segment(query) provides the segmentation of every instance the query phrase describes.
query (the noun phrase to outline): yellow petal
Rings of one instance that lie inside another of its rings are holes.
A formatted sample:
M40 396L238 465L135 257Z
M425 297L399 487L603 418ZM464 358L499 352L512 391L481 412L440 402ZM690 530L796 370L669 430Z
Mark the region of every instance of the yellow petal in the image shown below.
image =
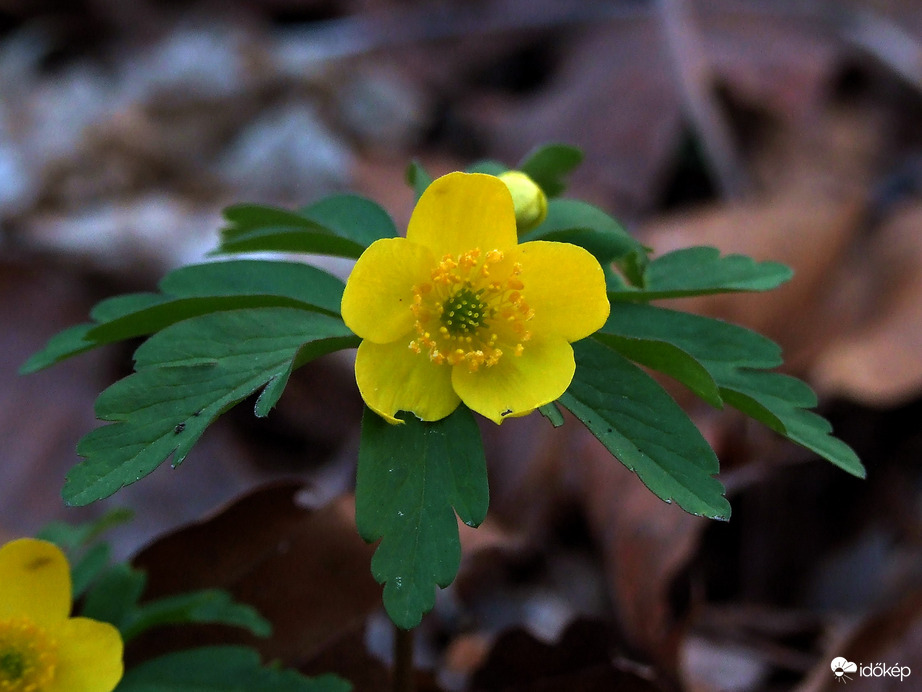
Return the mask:
M109 624L85 618L72 618L61 624L54 632L58 645L55 678L45 692L112 692L123 675L123 643L117 629Z
M447 254L456 256L476 248L485 251L510 248L517 243L516 222L512 198L505 184L496 177L483 174L468 174L456 172L437 179L430 184L417 203L408 225L407 240L430 247L437 260Z
M71 606L71 582L69 565L62 551L52 543L29 538L15 540L0 547L0 621L18 615L25 615L36 624L45 628L52 627L68 618Z
M463 364L453 367L452 383L455 390L468 407L499 424L506 418L523 415L554 400L564 393L572 380L575 370L575 363L572 348L563 337L552 337L528 341L520 357L506 352L496 365L472 372Z
M529 331L536 335L557 334L572 342L592 334L603 326L608 317L610 309L602 267L592 254L573 244L533 240L518 247L518 260L522 266L521 280L524 285L523 296L534 313L534 317L527 324Z
M402 238L376 240L358 259L347 281L341 305L342 316L347 326L360 337L378 343L387 343L412 330L415 319L410 309L413 299L413 286L425 282L436 263L429 250L423 246L414 244Z
M365 340L360 344L356 358L356 380L363 399L370 408L393 424L400 422L393 416L399 411L412 411L420 420L431 421L440 420L453 412L460 402L451 385L451 368L446 365L434 365L425 354L416 354L407 347L413 336L408 334L405 338L389 344L376 344Z

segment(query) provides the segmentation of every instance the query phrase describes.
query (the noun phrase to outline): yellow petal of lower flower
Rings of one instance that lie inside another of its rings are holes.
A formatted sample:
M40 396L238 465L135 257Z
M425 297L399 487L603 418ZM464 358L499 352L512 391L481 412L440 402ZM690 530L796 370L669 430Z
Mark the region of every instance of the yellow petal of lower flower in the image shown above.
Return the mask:
M593 255L581 247L567 243L533 241L518 246L518 260L522 266L521 280L524 286L523 295L535 314L528 324L529 330L536 334L557 334L572 342L584 338L601 328L607 319L610 309L602 267Z
M564 393L572 380L575 370L575 361L572 348L564 337L551 337L529 341L520 356L504 355L496 365L471 372L465 364L454 366L452 374L452 383L455 390L468 407L499 424L506 418L523 415L554 400Z
M341 305L342 315L347 326L360 337L378 343L388 343L411 330L416 319L411 311L414 285L425 282L436 263L429 249L400 238L377 240L365 250L356 263L347 282Z
M420 197L409 222L406 239L429 247L438 260L447 255L457 256L477 248L484 251L509 248L517 244L516 220L512 198L506 185L496 177L483 174L470 174L455 172L434 180Z
M54 626L68 617L71 607L71 582L69 566L63 552L50 542L28 538L11 541L0 548L0 620L24 615L37 625L44 627Z
M399 410L412 411L420 420L431 421L440 420L453 412L461 401L452 388L450 367L434 365L425 354L416 354L407 347L412 338L408 335L390 344L376 344L365 340L360 344L356 358L356 380L363 399L370 408L393 424L399 422L394 416Z
M123 642L117 629L109 624L85 618L73 618L60 625L54 632L57 643L57 660L54 680L43 692L112 692L123 675Z

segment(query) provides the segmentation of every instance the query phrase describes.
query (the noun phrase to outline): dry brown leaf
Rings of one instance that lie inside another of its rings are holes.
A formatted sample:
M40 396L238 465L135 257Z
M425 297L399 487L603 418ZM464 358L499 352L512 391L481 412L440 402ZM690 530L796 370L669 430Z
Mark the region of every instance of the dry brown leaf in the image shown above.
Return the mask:
M922 232L922 204L916 203L902 208L867 241L869 248L853 269L863 280L862 289L869 303L859 323L852 329L837 335L820 355L812 369L812 378L821 389L874 406L893 407L907 403L922 391Z
M859 670L851 674L851 683L871 692L910 689L918 686L918 677L922 672L922 591L916 590L888 609L862 619L858 625L841 627L839 636L832 638L823 658L796 692L831 692L842 687L830 668L833 658L843 657L859 666ZM911 676L902 680L890 675L861 675L861 668L866 665L883 664L888 670L895 666L908 667Z
M149 598L201 588L226 588L239 600L252 605L273 624L273 635L264 641L222 628L217 634L221 641L244 641L259 648L268 659L279 658L289 665L302 666L357 628L361 629L368 614L380 608L381 588L372 579L368 567L374 549L359 538L354 523L354 500L348 495L317 509L308 509L298 502L301 483L280 483L252 492L210 518L169 534L142 551L133 562L149 573ZM158 630L144 636L133 650L147 656L216 637L216 632L184 627L166 636Z
M820 178L776 196L739 204L712 207L653 220L642 228L639 235L658 255L681 248L698 245L715 246L723 252L746 254L760 261L771 260L793 267L794 279L780 288L763 294L718 295L667 301L666 306L720 318L746 326L775 339L785 348L785 359L795 367L855 317L847 309L833 313L828 306L835 302L839 272L857 235L865 206L863 198L852 189L829 186Z
M524 630L510 630L497 639L485 663L474 676L469 689L485 692L550 692L565 689L571 692L607 692L611 690L626 692L661 692L670 688L658 680L654 672L623 657L614 645L610 629L600 622L581 620L570 626L557 642L550 644L538 640Z

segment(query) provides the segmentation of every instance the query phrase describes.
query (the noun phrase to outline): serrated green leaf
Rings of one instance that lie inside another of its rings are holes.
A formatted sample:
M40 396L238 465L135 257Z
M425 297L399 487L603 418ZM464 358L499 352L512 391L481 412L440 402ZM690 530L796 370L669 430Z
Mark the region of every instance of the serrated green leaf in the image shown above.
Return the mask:
M796 378L779 373L745 369L724 373L717 373L716 378L721 385L721 394L726 402L769 426L790 440L814 452L849 473L861 478L865 478L866 472L858 456L848 445L832 435L832 427L826 419L807 409L814 408L817 404L816 396L810 387Z
M719 399L761 422L794 442L811 450L852 474L863 477L864 470L858 458L848 445L831 436L831 428L825 419L805 409L817 406L816 397L807 384L787 375L765 371L782 364L781 348L769 339L750 330L715 319L642 304L614 303L609 319L596 338L643 364L675 377L711 403L715 403L708 383L679 355L674 362L664 364L643 353L646 348L654 354L667 343L705 369L716 387Z
M407 183L411 186L417 200L421 197L423 193L433 180L431 176L421 163L414 160L408 166L405 174Z
M248 252L290 252L322 254L356 258L375 240L396 236L397 232L392 220L385 210L373 201L354 194L341 194L325 198L296 212L260 205L236 205L225 209L224 215L228 224L221 230L221 241L218 252L225 253Z
M160 282L161 293L138 293L118 296L99 302L90 313L97 322L71 328L53 337L42 351L32 356L22 368L22 372L33 372L98 346L153 333L182 320L219 311L261 307L295 307L338 316L344 285L341 280L315 267L298 262L254 260L233 260L186 266L167 274Z
M114 422L90 432L78 443L77 452L85 459L68 473L63 496L69 504L85 504L109 496L123 486L138 481L172 455L174 466L180 464L208 425L225 410L290 370L324 353L358 345L358 340L339 319L316 312L286 308L255 308L214 313L179 322L154 335L135 352L136 372L108 387L96 401L96 414L101 420Z
M518 165L518 169L530 176L545 193L549 197L557 197L567 188L563 178L583 162L583 152L578 148L563 144L548 144L537 148L528 154Z
M372 559L372 573L379 583L385 584L383 599L386 610L394 623L405 630L415 627L434 604L436 586L445 587L455 578L460 562L460 544L455 512L467 524L477 526L485 518L489 498L484 454L479 430L469 410L460 406L451 416L433 423L423 423L410 414L404 416L402 425L391 425L367 409L363 418L356 487L356 519L359 532L367 542L381 541Z
M219 624L243 628L260 637L268 637L271 633L271 624L261 616L252 606L236 602L228 592L218 589L208 589L166 597L143 603L131 609L123 619L117 624L125 641L129 641L148 629L162 625L195 623L202 624Z
M650 377L616 352L592 338L573 343L577 364L575 376L566 393L559 399L560 403L581 420L621 463L634 472L653 493L667 502L673 501L690 513L717 519L729 519L730 511L723 487L715 475L720 468L716 455L689 418L668 394Z
M792 270L785 265L771 261L758 262L745 255L721 255L718 248L699 246L676 250L665 254L651 261L644 269L642 281L637 282L642 288L616 288L609 291L609 298L614 301L644 301L720 293L771 290L792 278Z
M596 338L632 360L677 379L706 401L718 408L723 406L720 388L711 371L699 358L706 357L709 363L745 364L749 368L774 368L782 363L780 348L770 340L752 331L718 320L642 304L614 302L609 317Z
M582 247L594 255L603 266L614 261L621 261L630 256L635 255L646 257L645 247L627 233L620 223L597 207L578 200L562 199L549 200L547 217L539 226L522 236L521 241L542 240L573 243Z
M258 653L249 648L237 646L215 646L182 651L161 656L130 668L116 688L115 692L281 692L348 692L353 688L349 683L333 675L326 675L308 678L293 670L262 666Z

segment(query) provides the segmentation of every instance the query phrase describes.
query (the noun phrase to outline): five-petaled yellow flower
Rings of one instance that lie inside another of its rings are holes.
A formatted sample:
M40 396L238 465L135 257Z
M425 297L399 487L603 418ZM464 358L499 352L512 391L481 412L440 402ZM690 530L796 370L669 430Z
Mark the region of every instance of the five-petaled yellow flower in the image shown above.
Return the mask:
M537 241L518 244L513 203L506 185L496 177L480 174L451 173L434 181L421 196L412 215L405 238L376 240L359 258L347 282L342 302L342 315L347 325L361 338L355 365L357 385L368 407L394 424L397 411L410 411L425 422L445 418L462 402L498 424L506 417L524 415L562 395L572 380L575 364L571 342L587 337L602 326L610 313L603 271L597 260L583 248L567 243Z
M69 618L72 600L69 564L60 549L48 542L27 538L13 541L0 547L0 692L111 692L123 675L123 642L117 629L111 625L86 618Z

